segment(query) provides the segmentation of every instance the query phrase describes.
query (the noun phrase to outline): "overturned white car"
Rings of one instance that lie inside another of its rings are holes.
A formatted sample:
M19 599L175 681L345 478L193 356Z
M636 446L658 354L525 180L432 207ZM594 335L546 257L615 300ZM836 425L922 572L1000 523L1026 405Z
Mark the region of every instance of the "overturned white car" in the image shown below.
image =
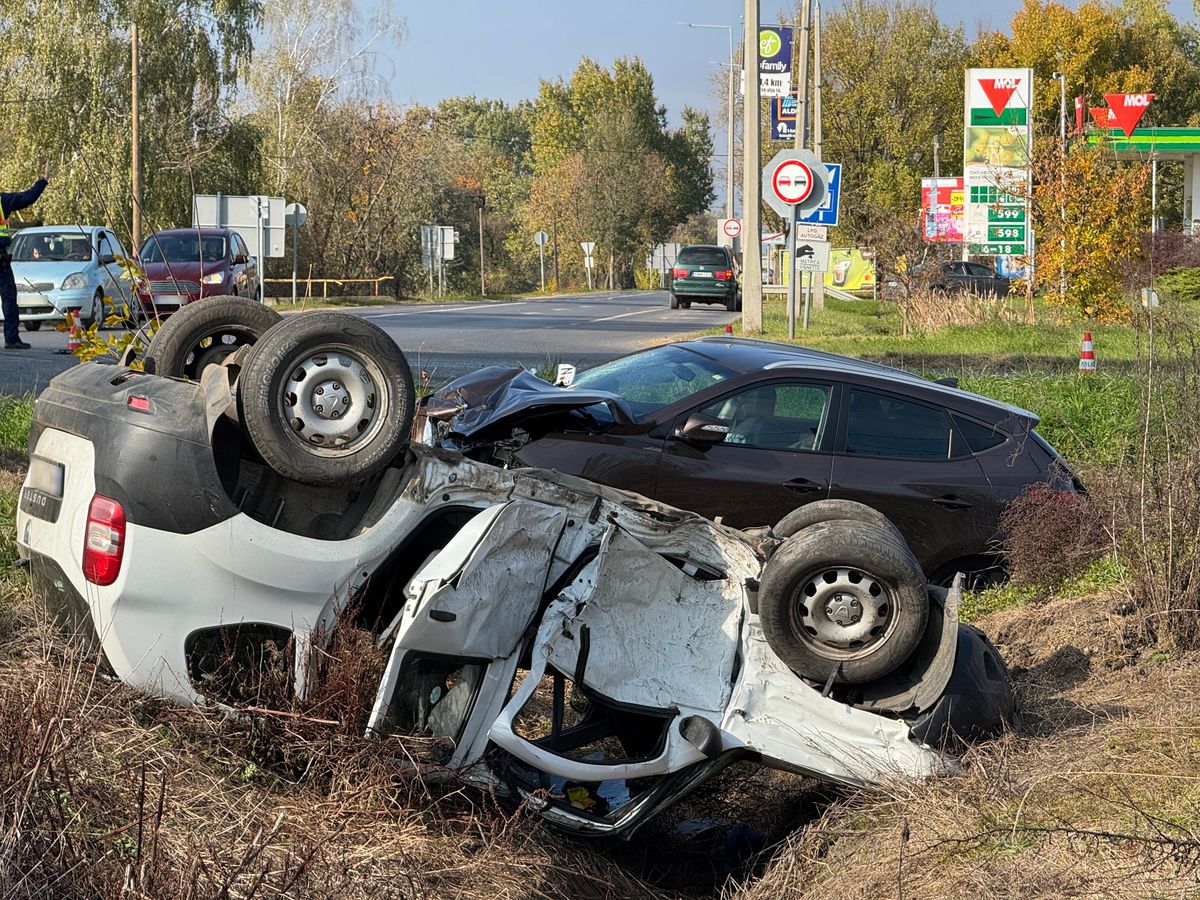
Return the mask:
M930 589L895 529L870 509L838 501L814 504L775 531L740 532L633 495L542 470L499 470L447 451L403 444L412 416L412 384L402 355L378 328L347 315L311 314L276 323L227 303L220 338L200 313L181 312L158 350L157 369L198 381L87 363L57 376L37 401L16 531L39 595L57 617L97 644L115 674L130 685L183 702L246 703L254 667L284 653L294 694L312 691L318 668L310 662L348 607L391 653L371 714L371 734L401 742L407 735L442 738L446 750L438 768L521 795L551 823L578 834L625 834L734 760L745 758L849 786L952 771L954 747L1005 728L1015 711L1004 663L980 632L957 622L958 590ZM245 677L235 684L219 675L232 657Z

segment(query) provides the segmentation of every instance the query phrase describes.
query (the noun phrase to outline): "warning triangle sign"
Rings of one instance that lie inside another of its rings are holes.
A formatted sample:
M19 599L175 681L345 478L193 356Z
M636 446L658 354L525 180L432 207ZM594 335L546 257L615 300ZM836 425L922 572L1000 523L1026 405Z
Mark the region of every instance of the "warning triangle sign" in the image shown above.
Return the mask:
M1155 95L1151 93L1144 94L1105 94L1111 112L1110 120L1114 120L1116 127L1120 127L1127 137L1131 136L1133 132Z
M1019 84L1021 79L1017 78L985 79L980 78L979 83L988 99L996 116L1000 117Z

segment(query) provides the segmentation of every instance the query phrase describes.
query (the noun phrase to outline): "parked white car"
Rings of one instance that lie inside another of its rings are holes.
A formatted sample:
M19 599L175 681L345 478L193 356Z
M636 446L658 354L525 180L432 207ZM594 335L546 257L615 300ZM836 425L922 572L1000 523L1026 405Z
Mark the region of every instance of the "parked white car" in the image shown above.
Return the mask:
M128 255L112 229L89 225L25 227L13 235L10 247L11 263L16 286L21 321L29 331L37 331L45 321L58 322L68 313L77 311L85 328L98 319L102 321L107 312L125 305L133 309L134 285L118 262ZM112 302L106 306L106 297Z

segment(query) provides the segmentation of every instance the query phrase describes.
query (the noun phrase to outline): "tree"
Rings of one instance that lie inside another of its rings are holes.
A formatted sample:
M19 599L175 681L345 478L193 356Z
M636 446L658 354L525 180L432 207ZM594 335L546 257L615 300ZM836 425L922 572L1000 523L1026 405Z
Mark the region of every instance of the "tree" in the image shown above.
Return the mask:
M827 16L823 33L823 158L845 164L840 233L852 240L862 239L897 216L910 216L918 205L921 177L933 175L932 143L934 135L940 133L944 149L962 145L963 71L967 58L963 30L942 25L932 5L914 0L850 0Z
M1043 139L1035 144L1033 212L1038 237L1034 267L1047 300L1072 316L1079 315L1099 321L1115 321L1129 316L1129 303L1123 282L1125 271L1140 255L1148 214L1149 164L1117 161L1104 147L1077 142L1060 162L1055 140ZM1060 274L1065 273L1065 290L1060 290Z
M56 164L54 184L37 209L48 220L109 222L128 235L130 206L130 21L139 24L144 182L143 218L149 228L190 219L192 185L216 171L256 172L253 131L235 127L222 113L242 62L250 57L252 33L258 19L258 0L32 0L0 0L0 103L7 112L0 130L6 152L0 160L0 182L11 185L31 182L47 156Z

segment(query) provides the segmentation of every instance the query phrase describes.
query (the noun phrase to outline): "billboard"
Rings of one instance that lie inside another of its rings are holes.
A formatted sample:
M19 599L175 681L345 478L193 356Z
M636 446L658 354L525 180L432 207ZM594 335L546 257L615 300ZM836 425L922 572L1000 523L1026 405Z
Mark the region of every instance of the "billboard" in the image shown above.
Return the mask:
M791 27L769 26L760 26L759 35L759 45L760 63L759 67L760 93L761 98L775 98L786 97L792 88L792 49L793 31ZM743 69L741 75L741 93L745 96L745 74Z
M936 201L930 196L934 183L934 178L922 179L921 206L921 226L925 241L952 244L960 244L964 243L965 221L965 194L963 177L937 179ZM929 215L931 202L935 202L934 219L931 223Z
M875 274L874 261L865 257L862 251L856 248L844 248L831 250L830 267L824 276L824 283L828 287L849 291L871 290L875 283Z
M966 70L964 126L964 190L965 240L972 255L1027 256L1031 244L1029 205L1031 138L1031 104L1033 93L1033 69L978 68Z
M792 90L785 96L772 99L770 106L770 120L771 124L770 139L774 141L792 143L795 139L798 103L796 90Z

